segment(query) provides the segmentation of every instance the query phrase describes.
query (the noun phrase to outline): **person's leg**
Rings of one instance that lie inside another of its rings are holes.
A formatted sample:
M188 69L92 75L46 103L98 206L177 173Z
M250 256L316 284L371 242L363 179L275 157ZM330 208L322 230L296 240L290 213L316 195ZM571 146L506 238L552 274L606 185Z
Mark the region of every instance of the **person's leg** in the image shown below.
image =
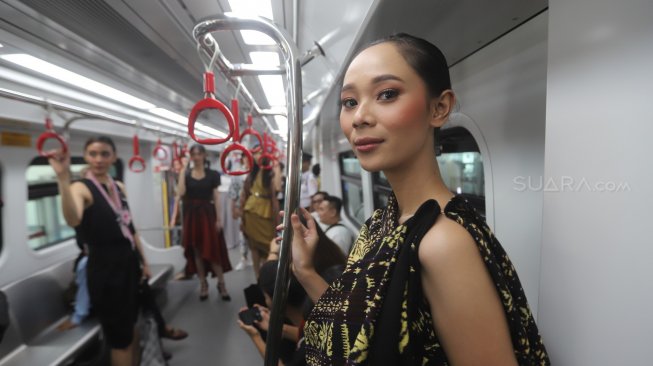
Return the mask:
M239 271L244 269L246 266L251 265L251 261L248 260L249 249L249 245L247 241L244 236L241 234L239 236L239 241L240 251L241 257L239 262L235 268L235 270Z
M254 271L256 279L258 280L261 263L261 259L259 255L259 251L254 244L250 240L249 244L250 246L250 250L253 266Z
M223 267L218 264L213 262L211 264L214 272L218 280L217 287L219 293L222 299L226 301L230 301L232 299L231 298L226 289L226 287L224 277L224 273L222 268Z
M202 301L208 299L208 285L206 277L206 273L203 260L200 254L197 250L193 250L197 272L200 282L200 300Z
M157 305L153 294L149 284L141 284L141 305L144 312L150 312L155 320L157 324L157 328L159 336L163 336L166 332L166 325L158 306Z
M131 346L123 349L119 349L113 348L111 350L111 366L132 366L133 356Z
M140 357L140 353L139 340L137 332L134 327L134 334L131 343L127 347L123 348L111 348L111 366L134 366L139 365Z

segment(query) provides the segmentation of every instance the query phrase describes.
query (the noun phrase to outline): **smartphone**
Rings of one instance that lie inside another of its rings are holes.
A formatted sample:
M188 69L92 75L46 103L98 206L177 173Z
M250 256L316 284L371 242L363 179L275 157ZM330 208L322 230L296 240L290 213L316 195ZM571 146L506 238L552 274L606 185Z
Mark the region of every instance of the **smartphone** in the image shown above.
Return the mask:
M257 307L253 307L242 311L238 314L240 319L244 324L249 325L253 325L255 320L256 321L261 321L262 319L259 309Z
M244 289L244 295L246 302L248 308L253 308L255 303L257 304L265 306L266 304L264 295L260 288L257 284L253 284Z

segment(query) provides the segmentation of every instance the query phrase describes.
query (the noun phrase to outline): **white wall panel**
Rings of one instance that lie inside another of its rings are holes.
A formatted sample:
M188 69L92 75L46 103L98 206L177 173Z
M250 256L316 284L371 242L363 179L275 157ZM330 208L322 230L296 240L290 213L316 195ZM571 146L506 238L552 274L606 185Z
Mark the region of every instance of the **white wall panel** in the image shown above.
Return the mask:
M653 2L646 0L616 1L602 0L551 0L549 12L549 54L548 65L545 176L546 180L559 181L566 178L572 185L544 193L542 264L539 325L555 365L591 366L600 365L651 365L650 349L653 342L653 313L650 308L653 301L653 247L650 236L653 177L650 161L650 139L653 133L651 98L653 54ZM602 189L596 184L615 183L614 189ZM628 189L617 190L618 184L628 184Z
M521 189L514 181L520 177L531 177L538 180L543 176L544 150L545 102L546 95L547 15L543 13L451 68L453 88L458 97L461 112L470 117L476 125L469 128L483 152L487 199L486 206L488 223L508 253L517 270L533 313L537 316L539 283L542 207L542 191L537 189ZM490 161L492 169L487 169Z

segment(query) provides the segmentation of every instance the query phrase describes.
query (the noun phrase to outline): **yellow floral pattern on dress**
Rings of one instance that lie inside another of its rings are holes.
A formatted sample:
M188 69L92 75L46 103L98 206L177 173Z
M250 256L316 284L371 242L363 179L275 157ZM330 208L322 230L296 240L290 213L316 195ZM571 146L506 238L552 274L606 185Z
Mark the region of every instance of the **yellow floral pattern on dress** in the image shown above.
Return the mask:
M422 365L449 365L447 357L434 330L430 309L421 288L421 271L417 253L423 234L410 236L417 224L411 226L410 221L433 223L440 213L440 207L433 200L425 202L416 215L404 224L399 226L396 199L391 195L387 208L375 211L362 228L341 277L333 282L314 307L305 325L306 359L308 365L368 365L375 352L374 343L382 308L385 303L398 301L399 332L394 352L401 360L401 364ZM516 358L520 365L551 365L515 270L507 255L484 221L462 197L456 196L446 206L442 212L467 230L474 239L486 266L494 282L507 318ZM398 271L405 271L407 280L394 296L386 297L391 279L397 278ZM405 245L411 262L397 262L402 249ZM419 221L424 207L434 210L426 221ZM403 268L404 263L411 263Z

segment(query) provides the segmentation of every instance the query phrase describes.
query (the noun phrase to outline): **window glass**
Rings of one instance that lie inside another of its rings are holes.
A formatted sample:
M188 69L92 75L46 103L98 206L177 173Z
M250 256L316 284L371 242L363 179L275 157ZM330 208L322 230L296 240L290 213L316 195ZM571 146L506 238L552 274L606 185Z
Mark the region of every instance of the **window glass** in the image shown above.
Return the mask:
M63 216L60 197L56 180L56 175L45 158L37 157L30 164L26 172L28 187L28 201L26 209L28 236L28 246L32 249L37 250L57 244L75 236L74 229L67 225ZM81 178L81 174L86 165L82 157L72 157L70 168L73 180ZM122 163L119 159L110 170L110 174L117 179L122 176Z
M340 154L340 162L342 175L351 177L361 179L361 167L359 162L357 158L352 151L351 151Z
M365 216L363 201L363 195L362 184L353 180L342 180L343 201L346 214L353 220L360 225L364 224Z
M375 186L378 185L386 187L390 187L389 183L385 175L382 171L380 171L372 174L373 179L373 183Z
M476 152L459 152L454 153L444 153L437 157L442 177L446 185L452 192L460 194L470 194L478 196L484 196L484 186L483 163L480 153Z
M363 195L361 169L360 164L353 151L350 151L339 154L339 159L341 171L342 188L343 196L343 202L345 214L353 221L360 225L364 224L365 216L363 201Z
M453 128L441 130L438 141L437 158L442 178L445 183L451 192L464 196L475 208L482 216L485 216L485 193L483 160L478 145L469 131L462 127L455 127Z
M374 193L374 205L375 209L383 208L387 206L388 201L390 194L391 191L381 190L375 190Z

